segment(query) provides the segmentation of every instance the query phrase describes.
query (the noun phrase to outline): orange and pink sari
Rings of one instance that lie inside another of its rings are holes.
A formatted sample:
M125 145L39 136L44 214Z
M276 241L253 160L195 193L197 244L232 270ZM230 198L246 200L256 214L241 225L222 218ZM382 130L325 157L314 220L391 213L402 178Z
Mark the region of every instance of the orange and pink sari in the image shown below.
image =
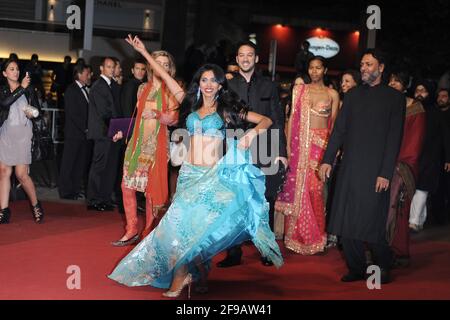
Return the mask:
M323 251L326 245L327 238L325 230L325 214L324 183L318 178L318 170L325 152L329 137L329 129L316 129L310 128L310 110L312 106L308 85L302 85L295 89L293 95L293 106L290 147L289 169L283 189L279 195L275 207L276 211L285 215L284 240L286 248L303 255L312 255Z

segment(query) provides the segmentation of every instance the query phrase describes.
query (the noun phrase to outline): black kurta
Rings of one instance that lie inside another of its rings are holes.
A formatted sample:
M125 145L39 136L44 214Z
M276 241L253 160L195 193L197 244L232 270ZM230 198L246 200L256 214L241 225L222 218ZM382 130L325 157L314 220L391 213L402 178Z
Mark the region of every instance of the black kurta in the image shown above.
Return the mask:
M343 146L344 152L341 167L338 173L335 193L331 209L328 229L330 233L350 239L365 241L376 244L385 244L386 224L389 202L389 191L379 193L375 191L377 177L381 177L391 180L402 139L406 107L406 99L401 93L385 85L378 85L374 87L364 85L351 90L345 97L343 106L337 118L324 158L323 163L332 164L339 148Z

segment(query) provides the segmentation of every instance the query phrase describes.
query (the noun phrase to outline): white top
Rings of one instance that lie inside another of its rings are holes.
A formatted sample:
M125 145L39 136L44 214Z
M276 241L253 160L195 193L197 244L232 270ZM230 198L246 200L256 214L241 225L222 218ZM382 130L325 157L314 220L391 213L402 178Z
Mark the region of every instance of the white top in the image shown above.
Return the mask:
M77 80L75 80L75 81L80 88L87 101L89 102L89 99L86 92L87 91L89 91L89 88L86 86L82 84ZM84 86L86 89L86 91L82 89Z

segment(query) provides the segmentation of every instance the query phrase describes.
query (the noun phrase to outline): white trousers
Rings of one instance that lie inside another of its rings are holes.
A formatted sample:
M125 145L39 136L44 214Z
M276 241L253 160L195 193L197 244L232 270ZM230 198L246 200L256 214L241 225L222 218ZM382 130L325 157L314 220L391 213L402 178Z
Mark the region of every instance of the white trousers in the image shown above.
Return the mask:
M427 216L427 208L426 206L428 194L428 191L416 190L411 203L410 215L409 222L410 224L414 224L419 226L422 227L426 220Z

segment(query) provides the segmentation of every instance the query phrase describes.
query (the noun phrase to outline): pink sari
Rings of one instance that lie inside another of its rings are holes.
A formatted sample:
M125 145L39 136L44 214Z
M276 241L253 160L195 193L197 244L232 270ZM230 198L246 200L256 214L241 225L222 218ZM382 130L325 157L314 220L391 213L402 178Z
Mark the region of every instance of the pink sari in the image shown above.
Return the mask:
M310 129L310 110L312 106L308 85L301 85L295 91L293 97L292 134L291 132L289 169L284 187L277 200L275 207L276 211L285 215L285 247L293 251L305 255L311 255L323 251L326 245L327 238L325 230L325 216L324 183L318 178L318 169L326 149L329 137L329 129Z

